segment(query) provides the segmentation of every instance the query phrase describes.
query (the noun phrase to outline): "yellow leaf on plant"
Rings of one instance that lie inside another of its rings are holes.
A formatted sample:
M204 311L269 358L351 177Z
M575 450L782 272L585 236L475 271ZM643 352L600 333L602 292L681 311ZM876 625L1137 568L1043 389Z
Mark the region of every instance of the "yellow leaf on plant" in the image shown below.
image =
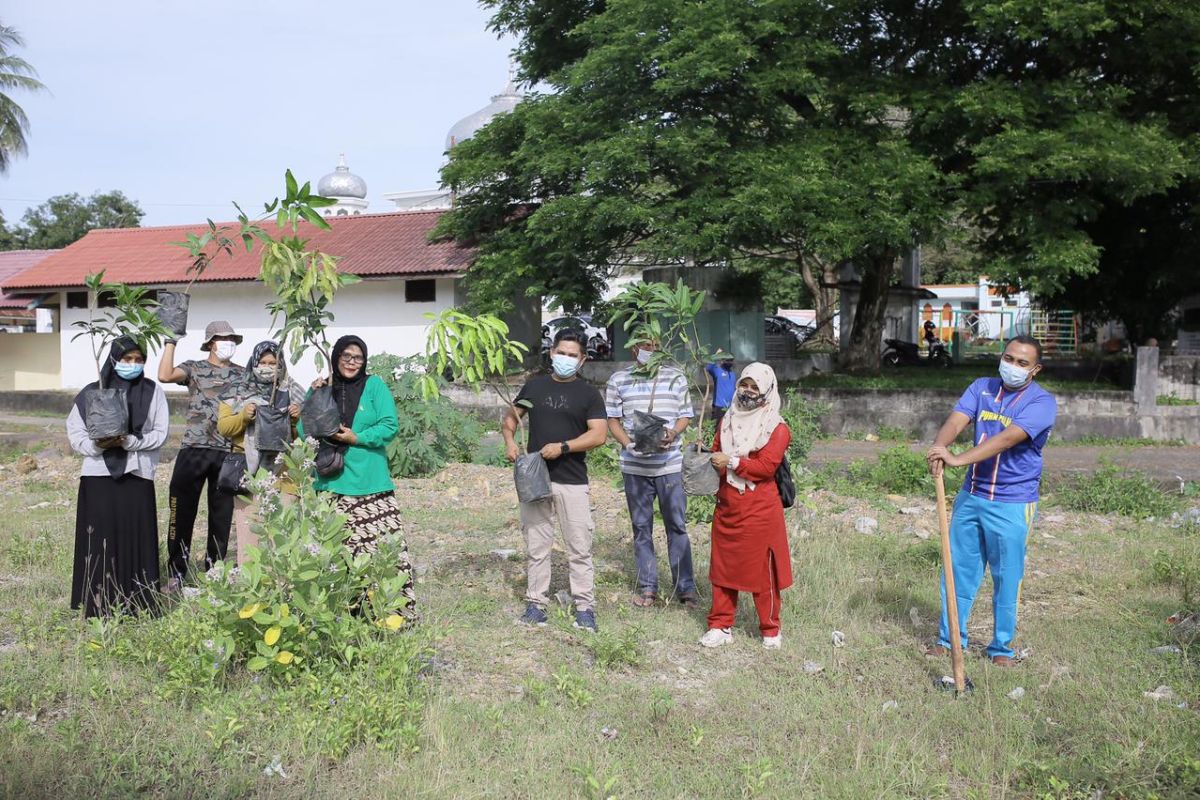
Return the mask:
M280 618L287 618L290 613L290 609L288 604L285 603L280 605Z
M265 606L261 603L254 603L243 607L239 612L239 619L248 619L261 610Z
M285 665L292 663L294 656L291 651L281 651L274 659L279 663Z
M394 614L386 618L385 623L386 627L390 630L396 630L403 626L406 622L406 621L402 615Z
M95 651L102 650L104 646L99 642L95 640L88 641L88 648Z
M265 644L269 646L274 646L279 639L282 632L280 626L273 626L266 631L263 637Z

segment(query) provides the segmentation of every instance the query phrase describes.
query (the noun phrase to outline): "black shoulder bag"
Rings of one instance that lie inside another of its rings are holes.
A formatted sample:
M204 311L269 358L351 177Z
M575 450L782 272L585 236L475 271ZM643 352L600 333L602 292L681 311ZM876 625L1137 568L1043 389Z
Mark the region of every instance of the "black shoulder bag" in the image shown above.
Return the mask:
M777 469L775 475L775 479L781 501L784 508L790 508L794 506L796 495L796 490L790 465L785 454Z
M230 452L226 453L219 472L217 483L217 487L220 492L228 494L248 496L250 492L246 485L247 461L244 454L235 452L231 448Z

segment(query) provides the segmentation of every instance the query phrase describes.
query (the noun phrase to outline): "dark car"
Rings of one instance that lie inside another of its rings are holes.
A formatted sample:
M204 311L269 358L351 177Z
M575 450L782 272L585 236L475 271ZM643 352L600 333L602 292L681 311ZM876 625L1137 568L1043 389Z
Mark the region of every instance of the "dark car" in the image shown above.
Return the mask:
M790 335L795 341L797 345L801 345L808 341L815 333L815 327L810 325L802 325L786 317L775 315L764 316L764 334L769 335Z

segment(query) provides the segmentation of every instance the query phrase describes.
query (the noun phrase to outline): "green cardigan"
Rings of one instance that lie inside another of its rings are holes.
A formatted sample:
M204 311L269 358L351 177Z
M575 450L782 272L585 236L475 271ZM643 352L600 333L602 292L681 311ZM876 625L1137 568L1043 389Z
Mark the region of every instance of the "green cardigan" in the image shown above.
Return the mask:
M388 444L398 433L397 410L391 393L385 382L376 375L368 375L351 428L359 440L347 449L344 458L344 469L335 477L316 477L315 486L317 490L349 496L363 496L395 490L390 473L386 449ZM299 431L303 437L304 432L301 424Z

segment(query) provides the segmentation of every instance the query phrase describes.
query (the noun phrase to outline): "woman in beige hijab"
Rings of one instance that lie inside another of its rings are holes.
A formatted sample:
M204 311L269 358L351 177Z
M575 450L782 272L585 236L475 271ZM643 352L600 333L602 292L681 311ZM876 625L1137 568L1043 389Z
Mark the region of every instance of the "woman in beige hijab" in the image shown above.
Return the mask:
M780 592L791 585L792 578L783 507L774 477L792 437L780 414L781 400L774 371L767 365L755 362L743 368L733 403L722 420L713 447L712 463L722 475L712 529L710 575L712 587L712 609L708 618L709 631L699 640L704 647L718 647L731 641L738 592L752 592L760 621L763 647L777 650L781 645L780 620Z

